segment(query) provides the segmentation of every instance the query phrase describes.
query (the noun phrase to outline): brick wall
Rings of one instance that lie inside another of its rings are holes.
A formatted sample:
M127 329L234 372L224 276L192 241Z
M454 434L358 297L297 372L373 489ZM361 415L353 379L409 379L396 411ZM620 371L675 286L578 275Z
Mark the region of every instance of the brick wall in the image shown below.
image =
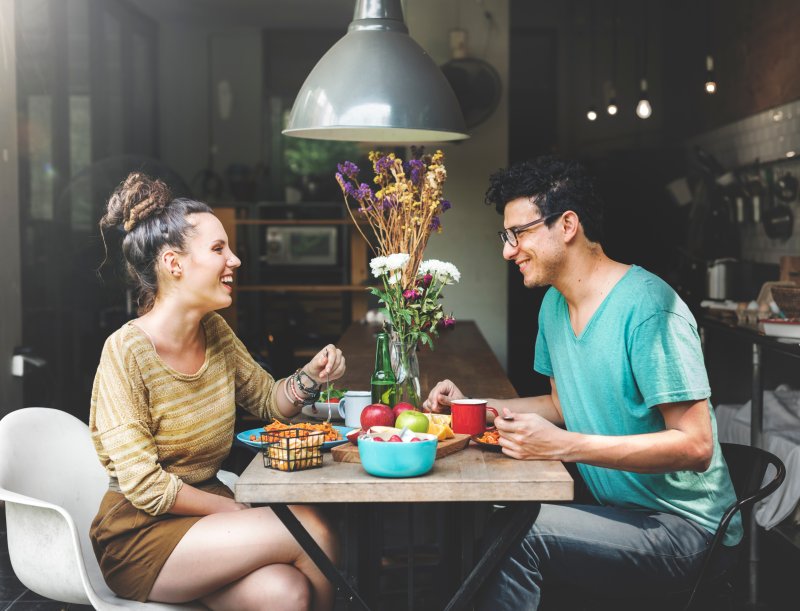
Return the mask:
M800 35L797 30L800 19L800 2L793 0L672 0L663 14L663 91L666 128L669 133L685 138L773 108L800 98L800 80L796 77L800 64ZM716 95L706 95L703 86L705 79L705 56L709 52L714 56L718 90Z

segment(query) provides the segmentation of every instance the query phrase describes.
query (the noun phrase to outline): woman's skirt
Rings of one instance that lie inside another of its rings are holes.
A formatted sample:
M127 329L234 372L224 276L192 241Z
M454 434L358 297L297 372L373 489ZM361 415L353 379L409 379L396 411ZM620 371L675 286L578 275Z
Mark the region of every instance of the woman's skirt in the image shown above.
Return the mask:
M185 534L202 516L184 516L168 514L153 516L133 506L122 493L109 490L104 496L90 529L90 538L102 573L108 586L119 597L143 602L147 600L154 583L169 556ZM226 486L214 478L193 486L205 491L233 499L233 494Z

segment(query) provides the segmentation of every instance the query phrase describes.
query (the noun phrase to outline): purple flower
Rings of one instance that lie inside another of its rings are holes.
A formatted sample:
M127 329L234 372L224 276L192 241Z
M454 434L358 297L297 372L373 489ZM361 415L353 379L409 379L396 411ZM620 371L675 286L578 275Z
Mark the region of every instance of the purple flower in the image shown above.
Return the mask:
M357 197L357 192L356 187L350 182L348 182L344 184L344 189L345 195L352 197Z
M421 296L421 292L416 289L408 289L403 292L403 297L408 301L412 301L416 300Z
M438 322L437 327L441 329L448 329L454 327L456 321L454 317L450 316L446 316Z
M412 183L417 185L421 182L425 169L425 165L420 159L411 159L406 165L406 172L409 176Z
M430 227L431 231L436 231L440 228L441 224L440 220L438 216L433 216L430 223Z
M362 200L370 198L374 195L370 187L365 183L361 183L354 195L357 199Z
M341 174L346 176L351 179L355 179L359 172L359 168L353 163L349 161L343 162L345 163L337 164L337 168Z
M387 155L378 158L374 163L374 170L376 174L382 173L388 171L392 167L394 163L394 159L393 159Z
M426 274L416 280L416 285L424 288L428 288L432 282L433 276L430 274Z
M452 206L451 202L448 200L444 200L444 198L441 202L441 208L443 212L449 210Z

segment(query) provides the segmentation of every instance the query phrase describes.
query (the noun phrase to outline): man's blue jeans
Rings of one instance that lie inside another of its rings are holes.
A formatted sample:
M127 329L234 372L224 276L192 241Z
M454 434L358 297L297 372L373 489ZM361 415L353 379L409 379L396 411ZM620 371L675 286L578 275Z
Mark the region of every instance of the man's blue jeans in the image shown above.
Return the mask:
M671 513L622 509L607 506L543 504L536 522L519 544L512 545L507 556L500 562L496 573L488 578L478 598L476 609L496 611L505 610L524 611L537 609L544 591L551 585L560 589L579 590L600 596L615 597L643 595L654 596L688 590L698 572L713 535L699 525ZM735 560L735 548L723 548L714 572L722 570ZM501 511L494 515L487 530L486 539L490 543L499 525L505 521Z

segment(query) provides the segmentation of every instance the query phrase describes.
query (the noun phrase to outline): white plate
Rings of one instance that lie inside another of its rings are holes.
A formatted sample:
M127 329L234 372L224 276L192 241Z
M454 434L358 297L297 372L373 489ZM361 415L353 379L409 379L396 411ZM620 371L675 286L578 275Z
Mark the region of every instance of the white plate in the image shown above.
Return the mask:
M771 320L762 320L765 335L784 338L791 338L800 339L800 322L779 322Z
M317 402L312 406L307 405L302 408L302 413L309 418L323 421L328 419L329 410L330 408L330 420L335 421L343 421L343 419L340 415L338 409L338 403Z

